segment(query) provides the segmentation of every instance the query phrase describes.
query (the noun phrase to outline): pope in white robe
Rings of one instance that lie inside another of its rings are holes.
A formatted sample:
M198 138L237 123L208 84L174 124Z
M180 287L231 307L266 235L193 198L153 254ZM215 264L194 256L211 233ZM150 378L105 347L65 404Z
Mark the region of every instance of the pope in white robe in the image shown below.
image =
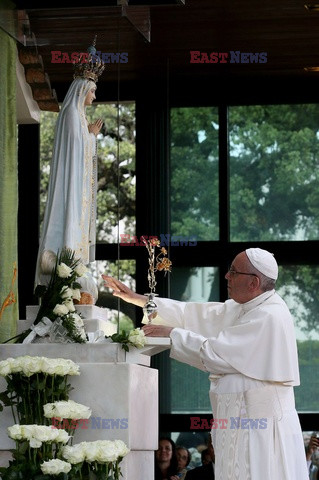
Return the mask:
M150 324L143 326L146 336L171 336L171 357L207 372L211 382L210 397L214 418L212 437L216 457L215 480L308 480L304 444L298 416L295 407L293 387L300 384L297 351L293 320L286 304L273 288L278 275L278 267L274 258L269 252L256 248L241 252L234 260L226 276L230 300L223 303L187 303L157 298L158 315ZM107 286L113 289L113 294L142 307L145 297L132 293L124 284L108 277L104 277Z

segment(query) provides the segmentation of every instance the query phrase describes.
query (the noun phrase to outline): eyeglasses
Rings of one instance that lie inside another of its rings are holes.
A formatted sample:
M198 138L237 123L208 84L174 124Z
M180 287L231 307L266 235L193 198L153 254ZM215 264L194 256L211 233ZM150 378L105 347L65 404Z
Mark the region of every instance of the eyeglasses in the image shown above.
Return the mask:
M240 275L249 275L256 276L258 279L258 275L252 273L242 272L237 271L231 267L230 267L228 271L228 273L232 276L237 275L235 274Z

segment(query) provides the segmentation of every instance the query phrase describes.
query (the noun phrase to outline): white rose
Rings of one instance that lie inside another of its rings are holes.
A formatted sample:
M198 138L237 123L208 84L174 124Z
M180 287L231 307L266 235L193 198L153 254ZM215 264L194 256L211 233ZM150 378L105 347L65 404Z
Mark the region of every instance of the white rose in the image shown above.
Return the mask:
M61 316L65 315L69 313L69 310L67 306L63 304L58 304L54 307L53 312L53 313L59 316Z
M70 437L66 431L62 429L59 429L57 430L58 434L55 439L56 444L57 443L61 443L66 444L68 441Z
M52 429L52 426L37 425L33 425L30 433L31 433L32 438L33 438L42 442L51 442L55 440L58 436L60 430L56 429Z
M49 359L43 358L42 363L42 368L44 372L50 375L58 375L62 376L69 375L78 375L80 374L79 370L79 366L69 359L64 359L60 358L54 359Z
M40 448L42 445L42 441L37 439L33 437L32 436L29 440L29 444L31 448Z
M69 312L74 312L75 310L75 309L72 299L65 299L67 300L63 301L63 306L64 304L67 308Z
M145 345L145 336L144 331L139 328L137 328L131 331L130 331L128 339L130 343L132 343L135 347L140 348L144 347Z
M7 428L9 437L15 440L20 440L24 438L22 430L20 425L16 424Z
M66 286L64 286L61 290L60 294L63 299L69 298L70 300L73 296L73 290L70 288Z
M45 461L43 462L40 467L43 474L53 475L57 475L61 473L66 473L67 475L71 469L72 468L70 463L63 461L59 459L51 459L53 460Z
M53 418L58 417L55 412L55 403L50 403L43 405L44 415L47 418Z
M92 463L90 462L100 461L100 455L101 455L99 442L97 441L93 442L87 442L85 450L85 457L86 461Z
M25 356L23 362L22 366L22 370L25 376L30 376L36 373L38 373L42 371L42 364L41 357L37 357Z
M122 440L114 440L114 442L113 442L118 453L118 457L120 457L122 458L129 453L130 450Z
M34 425L21 425L21 430L22 438L29 440L33 435L33 430Z
M81 290L79 289L72 289L72 296L73 300L77 300L80 301L81 299Z
M0 364L0 376L2 376L4 377L10 374L11 373L11 369L10 360L12 359L6 359L8 360L1 361Z
M118 458L118 451L113 441L107 440L103 440L105 441L99 441L99 454L97 459L96 460L102 463L111 462L115 462Z
M25 357L24 356L13 358L8 360L11 366L11 373L17 373L22 371L22 367L24 362Z
M71 400L67 401L60 401L53 403L49 403L44 406L44 416L47 418L58 417L56 418L77 419L88 419L91 415L91 409L84 405L75 402Z
M57 272L59 277L62 278L67 278L71 276L72 272L73 272L71 268L66 265L66 264L62 262L62 263L57 266Z
M82 276L86 273L87 273L88 269L81 263L80 263L75 267L74 271L76 272L77 276L81 277Z
M65 446L62 450L62 455L69 463L74 464L82 463L85 459L85 450L84 445L82 443L71 446Z

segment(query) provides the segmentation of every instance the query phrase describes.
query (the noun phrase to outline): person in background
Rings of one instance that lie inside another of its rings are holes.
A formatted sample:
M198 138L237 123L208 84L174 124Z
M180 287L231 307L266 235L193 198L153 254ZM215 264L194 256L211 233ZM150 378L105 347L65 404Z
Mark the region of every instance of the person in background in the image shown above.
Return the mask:
M176 476L178 472L177 464L176 451L176 447L174 441L167 437L160 437L158 445L158 449L155 453L155 480L178 480L179 477Z
M313 456L319 447L319 440L317 437L316 433L313 433L306 448L306 458L309 475L309 479L312 480L319 480L319 471L318 466L314 464L313 460Z
M207 445L207 448L203 450L201 454L202 462L202 466L200 466L188 471L186 475L185 480L214 480L215 478L214 466L215 460L215 454L210 435L209 441Z
M191 459L191 455L189 451L189 450L182 446L178 446L177 448L176 446L177 469L179 476L179 480L184 480L185 477L188 470L187 468L189 464Z

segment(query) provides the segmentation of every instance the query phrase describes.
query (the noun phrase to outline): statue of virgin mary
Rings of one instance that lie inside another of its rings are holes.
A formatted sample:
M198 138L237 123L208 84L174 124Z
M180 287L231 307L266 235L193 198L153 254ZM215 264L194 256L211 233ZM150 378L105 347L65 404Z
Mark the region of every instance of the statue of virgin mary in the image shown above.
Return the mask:
M75 257L80 259L82 263L86 265L95 260L97 172L97 161L96 138L103 124L101 119L89 125L85 114L86 106L91 105L95 98L96 82L105 67L100 64L87 62L79 65L75 72L74 79L66 95L59 114L55 130L55 137L51 165L47 200L37 260L35 284L46 284L54 266L57 254L64 246L75 252ZM95 301L87 303L95 303L97 296L97 288L92 278L86 277L82 286L82 291L91 294Z

